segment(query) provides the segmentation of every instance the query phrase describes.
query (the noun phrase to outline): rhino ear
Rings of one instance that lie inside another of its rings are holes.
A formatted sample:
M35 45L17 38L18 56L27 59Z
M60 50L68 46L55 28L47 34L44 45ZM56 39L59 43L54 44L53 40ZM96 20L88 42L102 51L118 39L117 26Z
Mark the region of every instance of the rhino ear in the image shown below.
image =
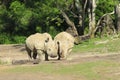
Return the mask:
M45 41L44 46L46 47L49 41L49 39L48 37Z
M49 40L49 39L48 37L45 41L46 44Z

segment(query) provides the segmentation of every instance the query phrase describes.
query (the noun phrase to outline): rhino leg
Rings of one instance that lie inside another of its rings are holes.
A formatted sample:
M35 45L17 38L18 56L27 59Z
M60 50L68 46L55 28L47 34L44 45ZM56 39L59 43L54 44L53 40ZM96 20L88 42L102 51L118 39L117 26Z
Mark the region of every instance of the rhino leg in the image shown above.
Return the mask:
M39 64L40 61L38 59L34 59L33 64Z
M38 59L41 61L45 60L44 59L44 55L45 56L42 50L37 50Z
M32 58L31 52L32 52L27 46L26 44L25 46L29 59L33 59Z
M61 55L60 54L61 58L66 59L67 57L67 50L65 49L63 49Z
M48 55L45 51L45 61L49 61L48 56Z
M34 47L33 54L33 59L36 59L37 55L37 51Z
M61 53L58 53L58 60L60 60L62 58L66 59L67 57L67 52L63 50Z

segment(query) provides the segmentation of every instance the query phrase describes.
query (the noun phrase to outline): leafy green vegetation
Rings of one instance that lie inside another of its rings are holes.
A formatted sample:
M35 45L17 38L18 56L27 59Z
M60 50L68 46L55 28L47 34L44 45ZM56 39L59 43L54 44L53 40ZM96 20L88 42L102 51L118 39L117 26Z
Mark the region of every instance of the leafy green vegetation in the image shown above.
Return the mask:
M16 43L20 44L23 43L21 44L25 43L25 41L26 37L24 36L18 36L6 34L4 33L5 34L0 34L0 44L5 44L3 43L8 44L16 44Z
M0 3L0 36L4 38L0 38L0 44L17 43L23 43L24 37L24 36L26 37L31 34L38 32L42 32L40 33L46 32L50 33L53 37L59 32L66 30L67 27L68 29L68 26L62 16L60 12L60 9L65 11L68 16L69 16L71 20L75 22L76 25L78 21L78 20L73 17L75 17L72 13L72 11L77 11L75 10L69 10L67 9L72 9L73 5L73 0L66 0L68 1L62 0L42 0L6 0L1 0ZM118 0L97 0L97 7L95 12L96 14L96 21L104 14L113 11L115 5L119 3ZM85 25L85 29L84 33L88 33L89 28L88 25L88 18L84 19L86 20L84 24ZM16 38L17 35L17 39L19 37L23 40L16 39L20 41L15 41L11 38ZM82 4L82 0L80 1ZM87 17L87 13L85 16ZM22 36L23 38L23 39L21 38Z

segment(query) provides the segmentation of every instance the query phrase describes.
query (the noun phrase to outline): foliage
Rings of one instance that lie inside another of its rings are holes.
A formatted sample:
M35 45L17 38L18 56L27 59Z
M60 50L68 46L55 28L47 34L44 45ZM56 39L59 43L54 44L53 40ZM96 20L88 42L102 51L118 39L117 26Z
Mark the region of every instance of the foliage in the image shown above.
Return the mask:
M25 8L25 5L20 3L21 2L16 1L14 2L12 2L10 6L10 9L11 13L10 13L12 17L13 21L14 19L15 24L14 27L15 25L15 30L16 32L20 30L21 29L25 30L28 28L26 28L29 24L32 14L32 12L28 9Z
M0 44L14 44L19 43L17 44L25 43L25 41L26 37L24 36L16 36L18 35L14 36L16 35L10 35L5 33L1 33L3 34L0 34Z
M102 16L107 13L109 13L113 11L114 11L115 4L116 4L114 0L98 0L97 5L96 12L95 10L96 16L97 21L101 16ZM116 1L117 1L118 0L116 0Z
M63 31L68 27L65 22L65 21L62 16L60 12L60 9L66 12L66 13L73 22L75 22L76 25L78 21L75 17L74 19L74 15L71 13L71 9L73 6L73 0L3 0L1 1L0 2L0 32L2 36L2 33L5 33L4 37L5 37L12 38L9 36L27 36L34 33L39 32L44 33L42 32L47 32L51 34L53 37L59 32ZM98 0L96 11L96 16L97 20L104 14L113 11L114 7L114 5L118 3L117 0L114 3L114 0ZM87 21L84 22L85 26L89 26ZM83 32L88 32L88 27L86 27L85 31ZM0 43L9 43L4 41ZM9 39L7 40L11 40L13 39ZM72 11L76 11L74 10L72 10ZM86 20L88 20L87 18ZM8 38L4 38L6 39ZM13 43L15 43L14 41Z

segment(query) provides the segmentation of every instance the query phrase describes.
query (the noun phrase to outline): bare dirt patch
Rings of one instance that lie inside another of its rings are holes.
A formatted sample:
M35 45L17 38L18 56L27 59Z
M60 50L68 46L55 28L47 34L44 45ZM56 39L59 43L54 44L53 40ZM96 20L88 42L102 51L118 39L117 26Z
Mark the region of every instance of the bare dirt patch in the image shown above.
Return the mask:
M21 44L14 44L12 45L0 45L0 60L3 62L10 64L12 64L13 60L14 61L18 62L19 65L19 62L23 62L24 65L28 60L28 56L27 53L23 44L19 45ZM114 60L120 62L120 53L115 53L109 54L110 53L101 54L89 53L91 52L87 53L82 53L84 54L80 53L71 53L71 55L66 59L68 60L64 60L58 61L57 58L50 58L50 61L47 62L56 63L67 63L67 62L71 63L75 63L88 61L101 60L107 59L108 60ZM31 62L32 64L32 61Z

